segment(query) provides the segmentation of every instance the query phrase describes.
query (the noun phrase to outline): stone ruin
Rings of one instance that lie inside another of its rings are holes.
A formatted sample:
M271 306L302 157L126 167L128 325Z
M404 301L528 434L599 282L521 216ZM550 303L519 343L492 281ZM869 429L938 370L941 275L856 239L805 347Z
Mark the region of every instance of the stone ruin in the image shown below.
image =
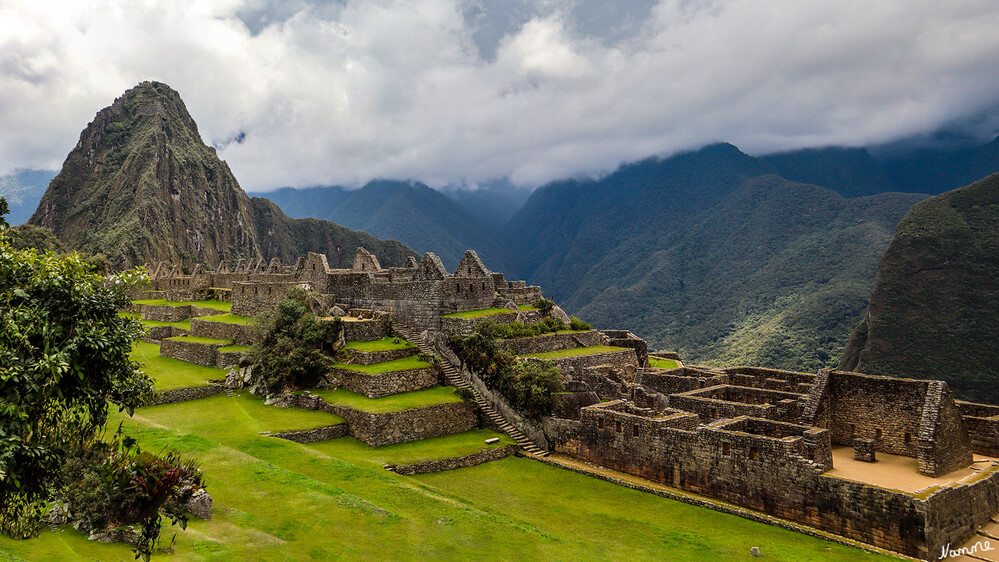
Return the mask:
M605 330L507 341L502 344L515 355L567 348L612 345L621 351L556 360L566 382L566 392L555 396L552 415L539 424L520 417L471 373L462 373L486 400L540 447L591 463L720 500L913 557L928 558L946 544L959 545L999 510L999 461L975 472L913 493L835 475L834 450L849 449L849 459L873 464L886 454L914 459L919 474L938 479L976 465L974 455L999 457L999 407L955 401L944 382L890 378L828 370L816 374L750 367L719 369L679 364L675 370L650 368L646 343L627 331ZM197 266L188 276L169 264L150 266L151 289L135 297L190 301L212 298L231 301L233 315L249 316L275 308L293 285L311 290L316 315L371 315L416 329L456 368L462 368L441 334L445 331L470 332L476 321L442 317L448 314L494 307L511 309L500 321L538 321L541 317L517 310L542 298L541 289L487 270L473 250L466 253L454 273L449 273L435 254L427 253L418 261L410 257L404 267L382 268L374 255L359 247L350 269L330 269L324 255L313 253L291 265L260 259L240 260L232 270L222 263L211 272Z

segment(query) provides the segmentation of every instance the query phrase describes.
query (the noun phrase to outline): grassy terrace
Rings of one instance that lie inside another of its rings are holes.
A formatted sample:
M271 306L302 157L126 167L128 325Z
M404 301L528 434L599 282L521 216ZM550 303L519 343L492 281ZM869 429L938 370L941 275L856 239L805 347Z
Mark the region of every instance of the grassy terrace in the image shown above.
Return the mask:
M197 318L200 320L215 322L219 322L242 325L254 325L254 318L234 315L230 313L208 316Z
M517 444L510 436L486 429L474 429L461 433L413 442L389 445L373 448L352 437L346 437L334 440L309 444L309 448L358 464L370 464L380 467L387 463L398 464L411 464L444 458L469 455L483 450ZM489 445L485 444L484 440L495 437L500 438L500 443Z
M133 344L131 355L132 359L142 364L142 368L155 382L156 391L161 391L182 388L206 386L209 379L219 379L225 377L225 371L217 368L200 366L174 359L159 356L159 345L138 341Z
M425 390L405 393L374 399L342 389L328 390L317 390L312 392L327 402L348 407L368 413L389 413L440 404L462 402L460 398L454 394L454 387L436 386Z
M250 351L251 346L233 345L223 347L217 349L220 352L241 352L245 353Z
M506 314L513 314L512 310L504 308L487 308L489 309L484 309L461 312L444 315L445 318L454 318L473 319Z
M530 460L512 457L471 468L408 478L383 470L380 465L465 454L490 433L471 432L451 437L370 449L348 438L308 445L262 436L258 432L308 426L313 422L289 423L294 410L264 407L254 398L221 394L207 399L140 409L132 419L115 412L109 421L110 432L123 420L127 432L138 437L145 450L176 448L199 461L215 503L212 521L191 520L186 532L166 524L161 538L166 546L176 533L175 554L154 553L153 560L164 560L455 559L489 558L493 559L630 560L716 560L749 559L748 548L759 545L765 560L821 560L872 561L884 558L782 529L660 498ZM34 560L134 560L127 545L88 542L85 535L67 526L54 533L46 527L37 539L15 540L0 536L0 558Z
M233 343L232 340L218 339L184 335L186 336L178 336L165 339L176 341L180 341L192 343L197 343L211 345L219 344L228 345Z
M188 305L228 312L231 310L231 303L216 300L194 301L181 302L175 301L171 301L164 299L147 299L143 300L136 300L132 301L134 304L147 305L185 306Z
M393 343L397 338L391 337L387 337L376 340L360 342L356 341L347 342L346 349L352 349L364 352L389 351L416 347L412 343L402 338L398 337L400 343Z
M675 369L679 367L678 363L674 360L654 358L655 357L649 357L649 363L651 367L659 368L664 369Z
M562 350L523 355L520 357L527 357L545 359L555 359L603 354L624 351L628 348L608 346L592 346L590 347L580 347Z
M424 361L420 360L418 356L411 356L405 358L368 365L336 363L333 365L337 368L360 372L367 374L374 375L397 371L420 369L432 366Z

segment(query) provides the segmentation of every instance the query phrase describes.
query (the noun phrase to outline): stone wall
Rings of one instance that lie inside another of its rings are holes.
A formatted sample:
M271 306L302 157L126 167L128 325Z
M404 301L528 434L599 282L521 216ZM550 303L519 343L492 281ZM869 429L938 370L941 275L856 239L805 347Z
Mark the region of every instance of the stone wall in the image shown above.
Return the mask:
M409 476L419 474L439 472L474 466L507 457L513 454L520 448L516 445L508 445L489 449L461 457L454 457L406 465L397 465L391 468L396 473Z
M791 424L781 424L788 428L797 427L798 437L771 437L747 433L748 426L737 426L735 431L699 425L697 416L682 412L667 412L663 418L650 418L598 405L583 409L580 421L546 419L546 432L555 449L585 461L624 472L839 534L843 536L913 556L925 555L925 544L921 530L924 517L917 500L909 494L823 475L824 466L808 457L818 455L820 461L831 463L831 457L821 458L827 449L815 446L816 442L829 441L829 431ZM745 423L743 418L729 423Z
M314 395L288 395L278 405L325 411L345 418L349 426L349 434L370 446L376 447L396 443L407 442L443 436L470 430L478 425L478 410L474 402L463 402L434 405L400 412L373 414L326 402Z
M959 410L945 384L939 381L901 379L836 371L822 370L818 375L803 412L802 422L830 429L833 443L851 446L856 438L874 440L876 451L918 458L921 472L934 477L971 464L971 444Z
M347 362L352 364L369 365L401 359L418 354L420 350L415 346L405 348L380 351L364 351L348 348L344 349L345 354L350 358Z
M334 425L306 430L287 432L271 433L267 436L288 440L299 443L310 443L335 439L348 435L348 424L344 423Z
M925 528L926 546L932 559L936 559L946 544L956 548L982 527L990 522L990 516L999 510L999 466L994 464L953 487L946 487L927 497L923 508L926 514Z
M648 364L648 351L646 341L636 336L629 331L625 330L603 330L600 332L606 341L606 345L634 349L637 358L638 364L644 366Z
M260 328L254 325L245 325L192 318L190 332L192 336L227 340L231 340L236 345L249 346L262 340L262 332Z
M698 414L704 423L717 419L750 416L771 420L798 421L801 415L805 395L747 387L740 387L729 385L720 385L678 394L669 395L668 402L669 406Z
M478 325L486 323L510 323L517 319L517 313L511 311L508 313L503 313L491 316L475 318L442 317L439 321L439 331L446 333L453 333L464 336L471 335L475 330Z
M342 322L344 338L347 341L373 341L391 335L391 324L388 315L378 314L372 319L362 320L346 319Z
M153 326L151 327L146 327L142 330L144 331L143 340L152 343L157 343L166 338L182 336L188 334L188 330L183 329L175 326Z
M290 281L265 282L261 281L249 282L238 282L233 284L231 294L232 314L251 317L263 312L275 310L280 302L286 299L288 290L295 282Z
M161 342L160 349L160 355L203 366L214 367L218 364L217 349L229 344L209 344L185 341L182 339L166 339Z
M999 457L999 406L987 405L956 401L965 424L968 429L973 452L992 457Z
M601 346L604 342L599 332L592 330L587 332L573 333L567 333L563 332L536 336L497 341L500 347L515 355L519 355L537 353L582 347Z
M583 356L551 359L565 376L571 378L577 374L582 375L586 369L599 366L606 365L618 369L636 368L638 364L637 357L633 349L625 349L620 351Z
M658 393L666 395L681 393L722 384L729 384L731 378L723 373L684 366L679 368L670 370L648 369L641 370L636 376L636 383Z
M740 386L771 389L781 391L807 394L816 378L816 374L756 367L741 366L723 369L723 372L729 375L731 384Z
M401 393L427 389L440 383L440 375L435 367L388 372L377 374L369 374L342 368L333 368L329 375L335 385L348 389L352 392L372 398L379 398Z
M146 405L151 406L194 400L213 396L225 391L225 386L217 384L211 384L206 386L175 389L156 393L155 397Z

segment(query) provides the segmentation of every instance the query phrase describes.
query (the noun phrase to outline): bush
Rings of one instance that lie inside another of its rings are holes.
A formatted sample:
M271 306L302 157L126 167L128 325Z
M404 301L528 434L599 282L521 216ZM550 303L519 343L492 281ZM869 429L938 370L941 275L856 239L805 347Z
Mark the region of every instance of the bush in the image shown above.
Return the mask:
M475 397L473 392L469 389L464 387L455 387L454 392L455 395L464 401L474 401Z
M477 373L488 387L501 393L515 409L527 416L535 419L551 414L551 393L564 391L561 375L554 363L546 361L518 361L515 356L499 348L494 340L479 332L466 337L451 335L450 344L465 367Z
M76 449L63 465L60 476L64 499L69 501L73 524L84 531L112 529L124 525L138 524L141 529L141 541L133 552L147 560L159 538L162 519L161 510L176 524L185 529L189 515L186 508L186 502L194 492L205 487L200 470L193 461L181 459L179 452L171 451L158 455L142 451L133 438L122 435L120 426L111 442L96 441L88 446Z
M546 316L549 315L554 307L554 303L552 300L545 298L541 298L534 303L533 306L540 310L542 314Z
M326 375L332 367L342 332L342 319L336 318L331 321L320 321L308 310L305 290L296 287L289 294L289 298L279 304L276 312L264 315L257 320L264 328L264 335L261 342L253 346L250 356L253 362L254 392L270 395L284 393L306 388L314 388L326 381Z
M574 316L570 317L570 323L569 327L571 330L578 331L588 330L592 329L590 324Z

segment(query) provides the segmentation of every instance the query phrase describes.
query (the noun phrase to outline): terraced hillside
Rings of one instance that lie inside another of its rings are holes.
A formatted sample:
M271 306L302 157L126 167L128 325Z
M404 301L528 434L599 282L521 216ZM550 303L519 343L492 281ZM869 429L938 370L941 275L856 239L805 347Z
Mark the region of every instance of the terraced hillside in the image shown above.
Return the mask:
M109 428L121 423L149 449L175 448L199 460L215 502L211 521L193 520L185 532L167 526L162 536L170 551L153 554L163 560L216 559L286 560L339 558L408 559L486 557L490 558L661 559L693 560L742 557L755 545L772 560L873 559L872 554L789 531L637 491L528 459L502 455L515 444L508 436L474 426L445 435L372 447L361 439L369 435L352 426L362 419L386 420L430 408L460 407L464 402L449 386L437 386L373 399L342 388L299 395L298 400L325 405L314 409L269 406L244 390L219 392L206 397L140 408L132 418L116 413L109 422ZM0 538L0 549L9 559L133 559L128 545L93 543L71 527L56 527L27 542ZM162 356L153 342L137 342L132 357L143 363L161 390L210 387L226 371ZM380 352L410 353L418 347L397 336L348 343L348 347L377 360ZM468 456L491 456L499 459L460 469L405 476L396 472L437 470ZM169 338L198 338L180 333L185 321L143 321L153 329L170 331ZM226 312L222 305L193 307L221 321ZM397 364L368 375L373 377L400 372ZM189 303L158 303L152 306L192 309ZM406 355L378 363L420 360L420 356ZM204 322L195 317L185 324L192 328ZM614 533L606 533L608 522L613 521ZM156 315L143 306L139 314Z

